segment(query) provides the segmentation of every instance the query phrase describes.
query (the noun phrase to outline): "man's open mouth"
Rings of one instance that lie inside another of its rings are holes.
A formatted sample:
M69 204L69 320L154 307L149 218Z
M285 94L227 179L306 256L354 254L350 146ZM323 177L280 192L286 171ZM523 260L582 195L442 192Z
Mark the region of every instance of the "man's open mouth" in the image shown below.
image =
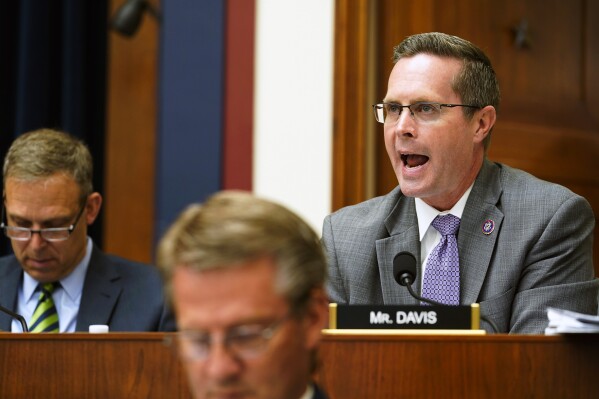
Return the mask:
M417 167L422 165L429 161L429 157L423 155L413 154L401 154L401 159L404 165L408 167L409 168Z

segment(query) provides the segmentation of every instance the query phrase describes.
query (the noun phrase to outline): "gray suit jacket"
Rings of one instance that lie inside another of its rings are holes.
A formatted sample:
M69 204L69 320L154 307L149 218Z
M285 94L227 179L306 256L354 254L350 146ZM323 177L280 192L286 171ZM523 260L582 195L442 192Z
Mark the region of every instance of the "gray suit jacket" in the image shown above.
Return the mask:
M460 265L461 304L480 303L481 313L495 322L501 332L522 333L543 333L548 323L546 309L550 306L596 315L599 280L595 279L592 258L592 247L594 219L590 206L585 199L558 185L540 180L524 172L485 160L465 207L458 234ZM414 198L404 196L398 186L391 193L340 210L325 218L322 238L329 260L330 279L328 288L331 302L346 304L419 304L409 294L406 288L398 285L393 278L392 263L394 256L401 251L408 251L415 255L419 265L418 276L413 286L420 293L420 244ZM495 222L494 231L488 235L483 234L482 227L488 218ZM490 326L483 322L482 327L490 331Z
M148 265L133 262L114 256L107 255L94 246L84 284L77 320L76 331L87 331L90 324L107 324L111 332L120 331L175 331L175 323L173 315L166 305L162 290L162 281L156 268ZM13 254L0 258L0 305L11 310L16 311L18 287L23 275L22 268ZM0 330L10 331L12 319L7 315L0 312Z

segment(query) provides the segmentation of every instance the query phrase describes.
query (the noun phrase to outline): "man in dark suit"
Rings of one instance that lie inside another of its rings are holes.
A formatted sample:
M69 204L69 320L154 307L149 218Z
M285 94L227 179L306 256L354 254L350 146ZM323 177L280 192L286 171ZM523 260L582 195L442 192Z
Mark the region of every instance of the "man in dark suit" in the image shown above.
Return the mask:
M47 129L42 129L21 135L12 144L4 160L3 177L2 231L11 241L14 254L0 258L0 305L21 315L40 332L62 332L87 331L92 324L108 325L110 331L175 331L174 317L165 304L160 276L156 268L105 254L96 247L87 235L87 228L97 218L102 202L102 196L92 188L92 158L84 143L65 133ZM22 331L21 325L4 313L0 313L0 330ZM50 313L40 316L36 311L42 302L49 304Z
M481 314L496 324L500 332L521 333L543 333L548 323L546 309L550 306L591 314L597 313L598 280L594 278L592 251L593 213L587 201L563 187L540 180L524 172L487 160L486 156L500 98L498 83L489 59L478 47L463 39L440 33L426 33L408 37L394 50L394 66L389 79L387 93L382 103L373 106L377 120L383 124L386 149L400 185L388 194L336 212L324 219L323 242L328 253L330 278L329 291L332 302L355 304L419 304L405 288L398 285L393 278L393 257L404 250L412 253L417 260L418 272L414 287L419 292L423 286L431 287L429 296L423 288L421 296L446 298L439 301L449 304L480 303ZM452 232L439 232L444 229L436 220L450 220L457 228ZM492 332L491 326L483 321L483 327Z
M328 302L325 293L326 261L317 235L304 221L282 206L239 192L223 192L212 197L204 204L192 205L179 216L159 244L158 263L166 276L167 292L173 303L179 329L176 340L178 352L186 369L195 399L229 397L271 399L325 399L324 393L310 380L316 365L316 353L326 321Z

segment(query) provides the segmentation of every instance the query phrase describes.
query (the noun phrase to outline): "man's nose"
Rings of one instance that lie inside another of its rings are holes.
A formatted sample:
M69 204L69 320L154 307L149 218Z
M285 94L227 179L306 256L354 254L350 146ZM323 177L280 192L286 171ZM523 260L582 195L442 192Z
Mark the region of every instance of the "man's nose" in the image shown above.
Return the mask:
M416 124L413 114L412 116L412 111L408 108L403 108L401 113L399 114L396 122L394 128L396 134L414 136L416 129Z
M224 345L221 343L213 343L210 354L207 360L207 372L208 376L215 380L220 380L220 381L229 379L239 374L243 366L240 359Z
M30 240L29 241L29 245L36 248L37 247L41 247L47 244L47 242L42 236L40 231L32 231Z

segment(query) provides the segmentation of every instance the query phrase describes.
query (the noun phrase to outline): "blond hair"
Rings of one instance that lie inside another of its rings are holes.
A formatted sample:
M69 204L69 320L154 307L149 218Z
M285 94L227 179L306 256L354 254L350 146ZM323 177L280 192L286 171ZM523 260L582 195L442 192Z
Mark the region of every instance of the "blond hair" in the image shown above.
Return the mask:
M184 210L162 238L158 247L157 262L165 278L167 295L171 297L171 280L174 269L179 266L185 266L200 271L235 266L246 261L264 257L272 257L277 267L276 290L287 298L292 309L298 311L306 304L313 288L323 288L327 273L326 259L318 237L312 228L298 216L279 204L239 191L224 191L211 197L204 204L193 204Z

